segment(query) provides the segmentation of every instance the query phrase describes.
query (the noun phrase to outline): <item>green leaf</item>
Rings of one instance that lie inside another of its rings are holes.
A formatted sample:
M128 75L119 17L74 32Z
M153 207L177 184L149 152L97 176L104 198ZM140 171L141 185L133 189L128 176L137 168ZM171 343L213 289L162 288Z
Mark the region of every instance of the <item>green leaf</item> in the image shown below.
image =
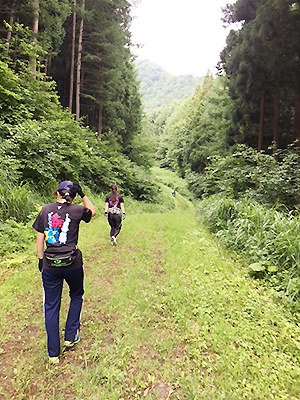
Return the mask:
M263 271L265 270L265 266L260 263L254 263L250 265L249 264L249 268L254 271L257 272Z
M267 270L269 271L267 272L278 272L278 270L279 270L277 266L268 266Z

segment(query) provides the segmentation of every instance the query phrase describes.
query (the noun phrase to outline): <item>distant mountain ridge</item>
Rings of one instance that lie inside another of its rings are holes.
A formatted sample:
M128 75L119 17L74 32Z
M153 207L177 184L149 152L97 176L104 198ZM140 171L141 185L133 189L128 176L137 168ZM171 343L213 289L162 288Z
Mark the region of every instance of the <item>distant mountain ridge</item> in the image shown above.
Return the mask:
M150 111L154 109L165 105L168 106L175 99L179 100L192 94L199 83L200 85L204 77L193 77L192 74L175 76L170 74L156 64L148 60L139 60L135 62L138 73L137 79L140 83L140 91L142 95L142 101L146 111Z

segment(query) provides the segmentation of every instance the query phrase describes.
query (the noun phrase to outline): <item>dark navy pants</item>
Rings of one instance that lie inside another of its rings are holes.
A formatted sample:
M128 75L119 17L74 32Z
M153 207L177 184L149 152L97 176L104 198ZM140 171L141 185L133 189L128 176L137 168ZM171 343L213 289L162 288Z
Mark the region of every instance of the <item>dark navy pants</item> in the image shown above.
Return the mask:
M47 335L48 353L50 357L57 357L60 353L59 319L59 314L61 302L61 297L64 279L66 281L69 287L70 302L68 315L65 327L65 340L70 341L74 340L80 325L80 318L84 292L83 285L84 276L83 267L81 266L80 268L68 270L67 268L60 269L42 270L42 276L44 291L44 303L45 323Z

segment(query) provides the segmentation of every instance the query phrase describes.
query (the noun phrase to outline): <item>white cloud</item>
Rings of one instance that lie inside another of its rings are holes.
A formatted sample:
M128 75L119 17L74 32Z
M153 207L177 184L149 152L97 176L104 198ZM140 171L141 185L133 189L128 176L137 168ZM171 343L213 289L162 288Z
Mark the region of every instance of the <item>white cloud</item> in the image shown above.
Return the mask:
M131 29L133 42L144 46L139 49L135 49L134 53L141 59L147 59L159 65L172 75L189 74L196 76L204 76L209 68L214 73L214 68L219 60L219 54L225 46L226 37L228 33L222 26L222 14L221 7L232 1L220 0L141 0L140 5L132 10L135 17Z

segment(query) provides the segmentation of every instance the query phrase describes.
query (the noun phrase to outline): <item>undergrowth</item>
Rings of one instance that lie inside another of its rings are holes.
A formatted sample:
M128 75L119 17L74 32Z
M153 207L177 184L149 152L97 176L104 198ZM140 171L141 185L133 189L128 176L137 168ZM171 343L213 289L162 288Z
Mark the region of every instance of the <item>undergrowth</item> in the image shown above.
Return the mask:
M299 242L300 232L300 220L299 215L278 211L276 207L269 208L256 202L245 199L241 200L235 200L214 195L198 203L197 210L198 219L213 232L220 243L226 248L241 256L248 261L250 274L255 277L265 279L271 282L282 296L287 297L295 305L300 299L300 246Z
M81 340L74 350L62 353L59 366L51 368L47 365L46 342L42 304L42 285L35 258L31 259L31 252L26 253L29 261L16 271L6 269L2 274L0 295L0 337L1 341L0 394L4 399L45 399L138 400L155 400L159 398L156 387L167 388L170 400L233 400L238 399L297 400L300 394L299 343L299 328L268 286L248 278L239 264L226 257L206 230L196 224L192 207L165 213L127 213L116 247L110 246L109 227L104 218L97 218L82 226L79 247L84 254L85 277L85 295L81 323ZM61 338L69 302L67 287L63 291L61 314Z

